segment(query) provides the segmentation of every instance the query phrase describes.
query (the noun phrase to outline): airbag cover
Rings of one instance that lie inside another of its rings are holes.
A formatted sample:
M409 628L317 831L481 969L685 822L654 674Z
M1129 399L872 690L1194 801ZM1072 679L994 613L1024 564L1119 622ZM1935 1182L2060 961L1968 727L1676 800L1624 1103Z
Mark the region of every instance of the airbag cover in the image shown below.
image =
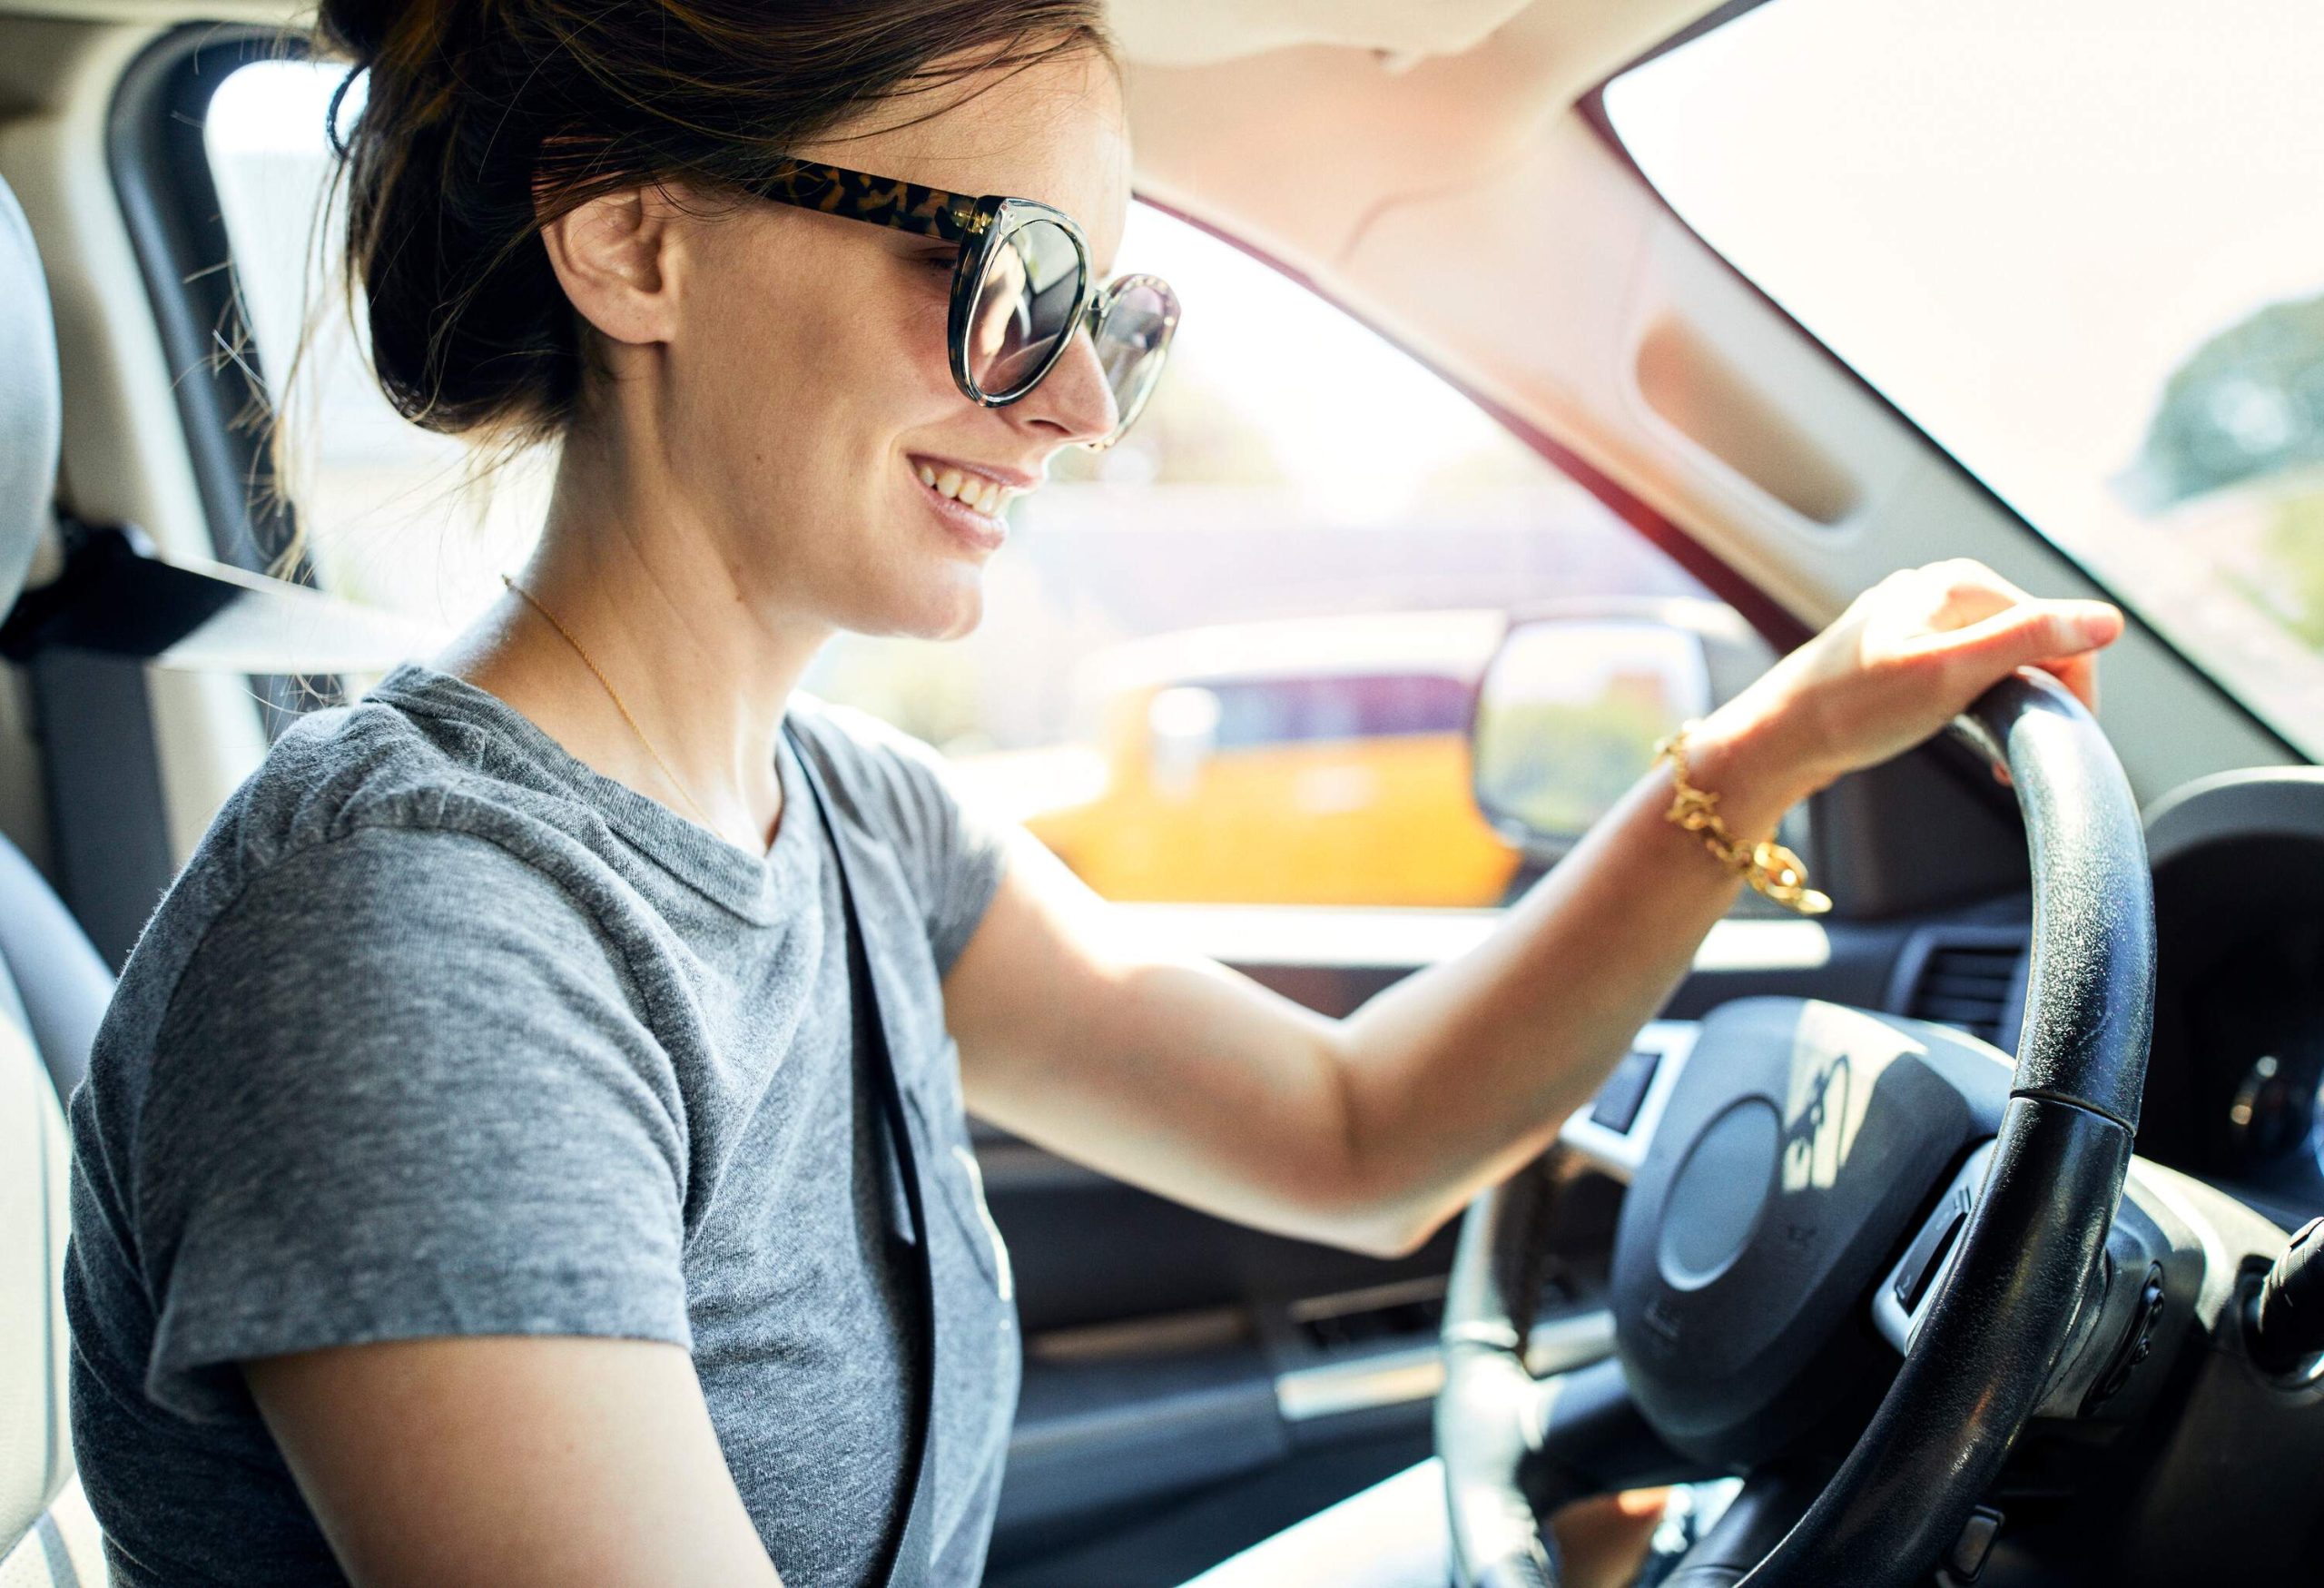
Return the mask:
M1783 1449L1823 1414L1844 1386L1882 1368L1859 1305L1943 1178L1995 1126L2009 1087L2008 1062L1982 1044L1943 1030L1812 1001L1766 997L1726 1004L1707 1021L1623 1208L1613 1264L1613 1297L1620 1354L1640 1410L1673 1446L1721 1465L1752 1465Z

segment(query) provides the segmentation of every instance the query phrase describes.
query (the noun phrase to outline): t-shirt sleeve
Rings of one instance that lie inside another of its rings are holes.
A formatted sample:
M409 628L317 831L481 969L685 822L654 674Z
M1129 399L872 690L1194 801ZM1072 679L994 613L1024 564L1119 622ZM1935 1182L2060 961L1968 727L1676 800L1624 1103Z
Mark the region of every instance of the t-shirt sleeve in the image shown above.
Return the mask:
M218 1415L237 1402L241 1359L337 1345L440 1335L527 1334L617 1336L689 1344L681 1258L686 1157L683 1111L670 1063L633 1011L618 954L585 912L543 873L485 839L447 832L369 827L316 846L263 872L212 925L184 970L162 1024L140 1129L143 1173L132 1204L158 1320L146 1387L158 1403L195 1417Z
M927 743L858 709L830 704L822 712L851 745L863 774L856 782L892 834L906 880L921 906L938 976L947 975L984 916L1006 871L1010 824L964 798L941 754Z

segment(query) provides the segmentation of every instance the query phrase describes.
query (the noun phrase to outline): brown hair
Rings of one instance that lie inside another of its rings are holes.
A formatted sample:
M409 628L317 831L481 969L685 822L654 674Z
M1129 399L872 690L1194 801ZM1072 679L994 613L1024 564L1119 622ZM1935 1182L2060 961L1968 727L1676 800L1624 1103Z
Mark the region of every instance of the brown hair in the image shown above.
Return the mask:
M366 291L373 364L382 389L402 415L434 430L519 443L561 432L579 394L584 348L538 233L544 222L606 192L673 178L710 192L751 192L799 146L885 103L921 101L906 123L947 108L940 90L984 71L1020 68L1079 47L1108 51L1099 0L322 0L319 30L324 42L369 69L368 97L346 143L347 280Z

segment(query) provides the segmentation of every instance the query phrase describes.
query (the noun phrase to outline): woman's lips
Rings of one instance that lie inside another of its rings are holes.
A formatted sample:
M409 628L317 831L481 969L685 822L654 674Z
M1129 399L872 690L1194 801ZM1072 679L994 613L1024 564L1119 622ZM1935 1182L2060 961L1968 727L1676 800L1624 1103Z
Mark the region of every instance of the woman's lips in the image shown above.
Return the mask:
M1016 497L1042 484L1042 473L927 454L910 454L905 459L906 466L946 527L975 547L987 552L997 550L1006 538L1005 508Z
M1006 499L1012 494L1012 482L982 469L926 456L907 459L921 482L945 498L958 499L988 517L1000 518Z
M932 462L907 461L914 475L913 485L945 528L975 548L988 553L998 550L1007 539L1007 525L999 516L987 513L941 488L946 477L935 471ZM979 485L970 491L978 500L990 499L998 506L1010 494L982 476L978 476ZM969 478L961 471L952 471L957 482Z

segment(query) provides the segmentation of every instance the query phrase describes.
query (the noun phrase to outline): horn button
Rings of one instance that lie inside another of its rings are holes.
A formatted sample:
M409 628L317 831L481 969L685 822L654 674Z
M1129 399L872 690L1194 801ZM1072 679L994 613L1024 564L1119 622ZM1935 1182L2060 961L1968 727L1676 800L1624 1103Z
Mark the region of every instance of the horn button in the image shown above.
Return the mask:
M1776 1107L1765 1098L1751 1097L1731 1103L1693 1142L1671 1184L1665 1206L1659 1246L1659 1271L1665 1284L1677 1290L1696 1290L1718 1278L1744 1251L1769 1200L1782 1144L1783 1120Z
M1878 1391L1894 1367L1860 1303L1888 1267L1920 1212L1974 1143L1994 1132L2011 1084L2011 1064L1988 1045L1943 1028L1813 1001L1759 997L1725 1004L1707 1020L1622 1208L1611 1275L1619 1351L1638 1406L1673 1446L1718 1466L1752 1466L1789 1446L1851 1390Z

